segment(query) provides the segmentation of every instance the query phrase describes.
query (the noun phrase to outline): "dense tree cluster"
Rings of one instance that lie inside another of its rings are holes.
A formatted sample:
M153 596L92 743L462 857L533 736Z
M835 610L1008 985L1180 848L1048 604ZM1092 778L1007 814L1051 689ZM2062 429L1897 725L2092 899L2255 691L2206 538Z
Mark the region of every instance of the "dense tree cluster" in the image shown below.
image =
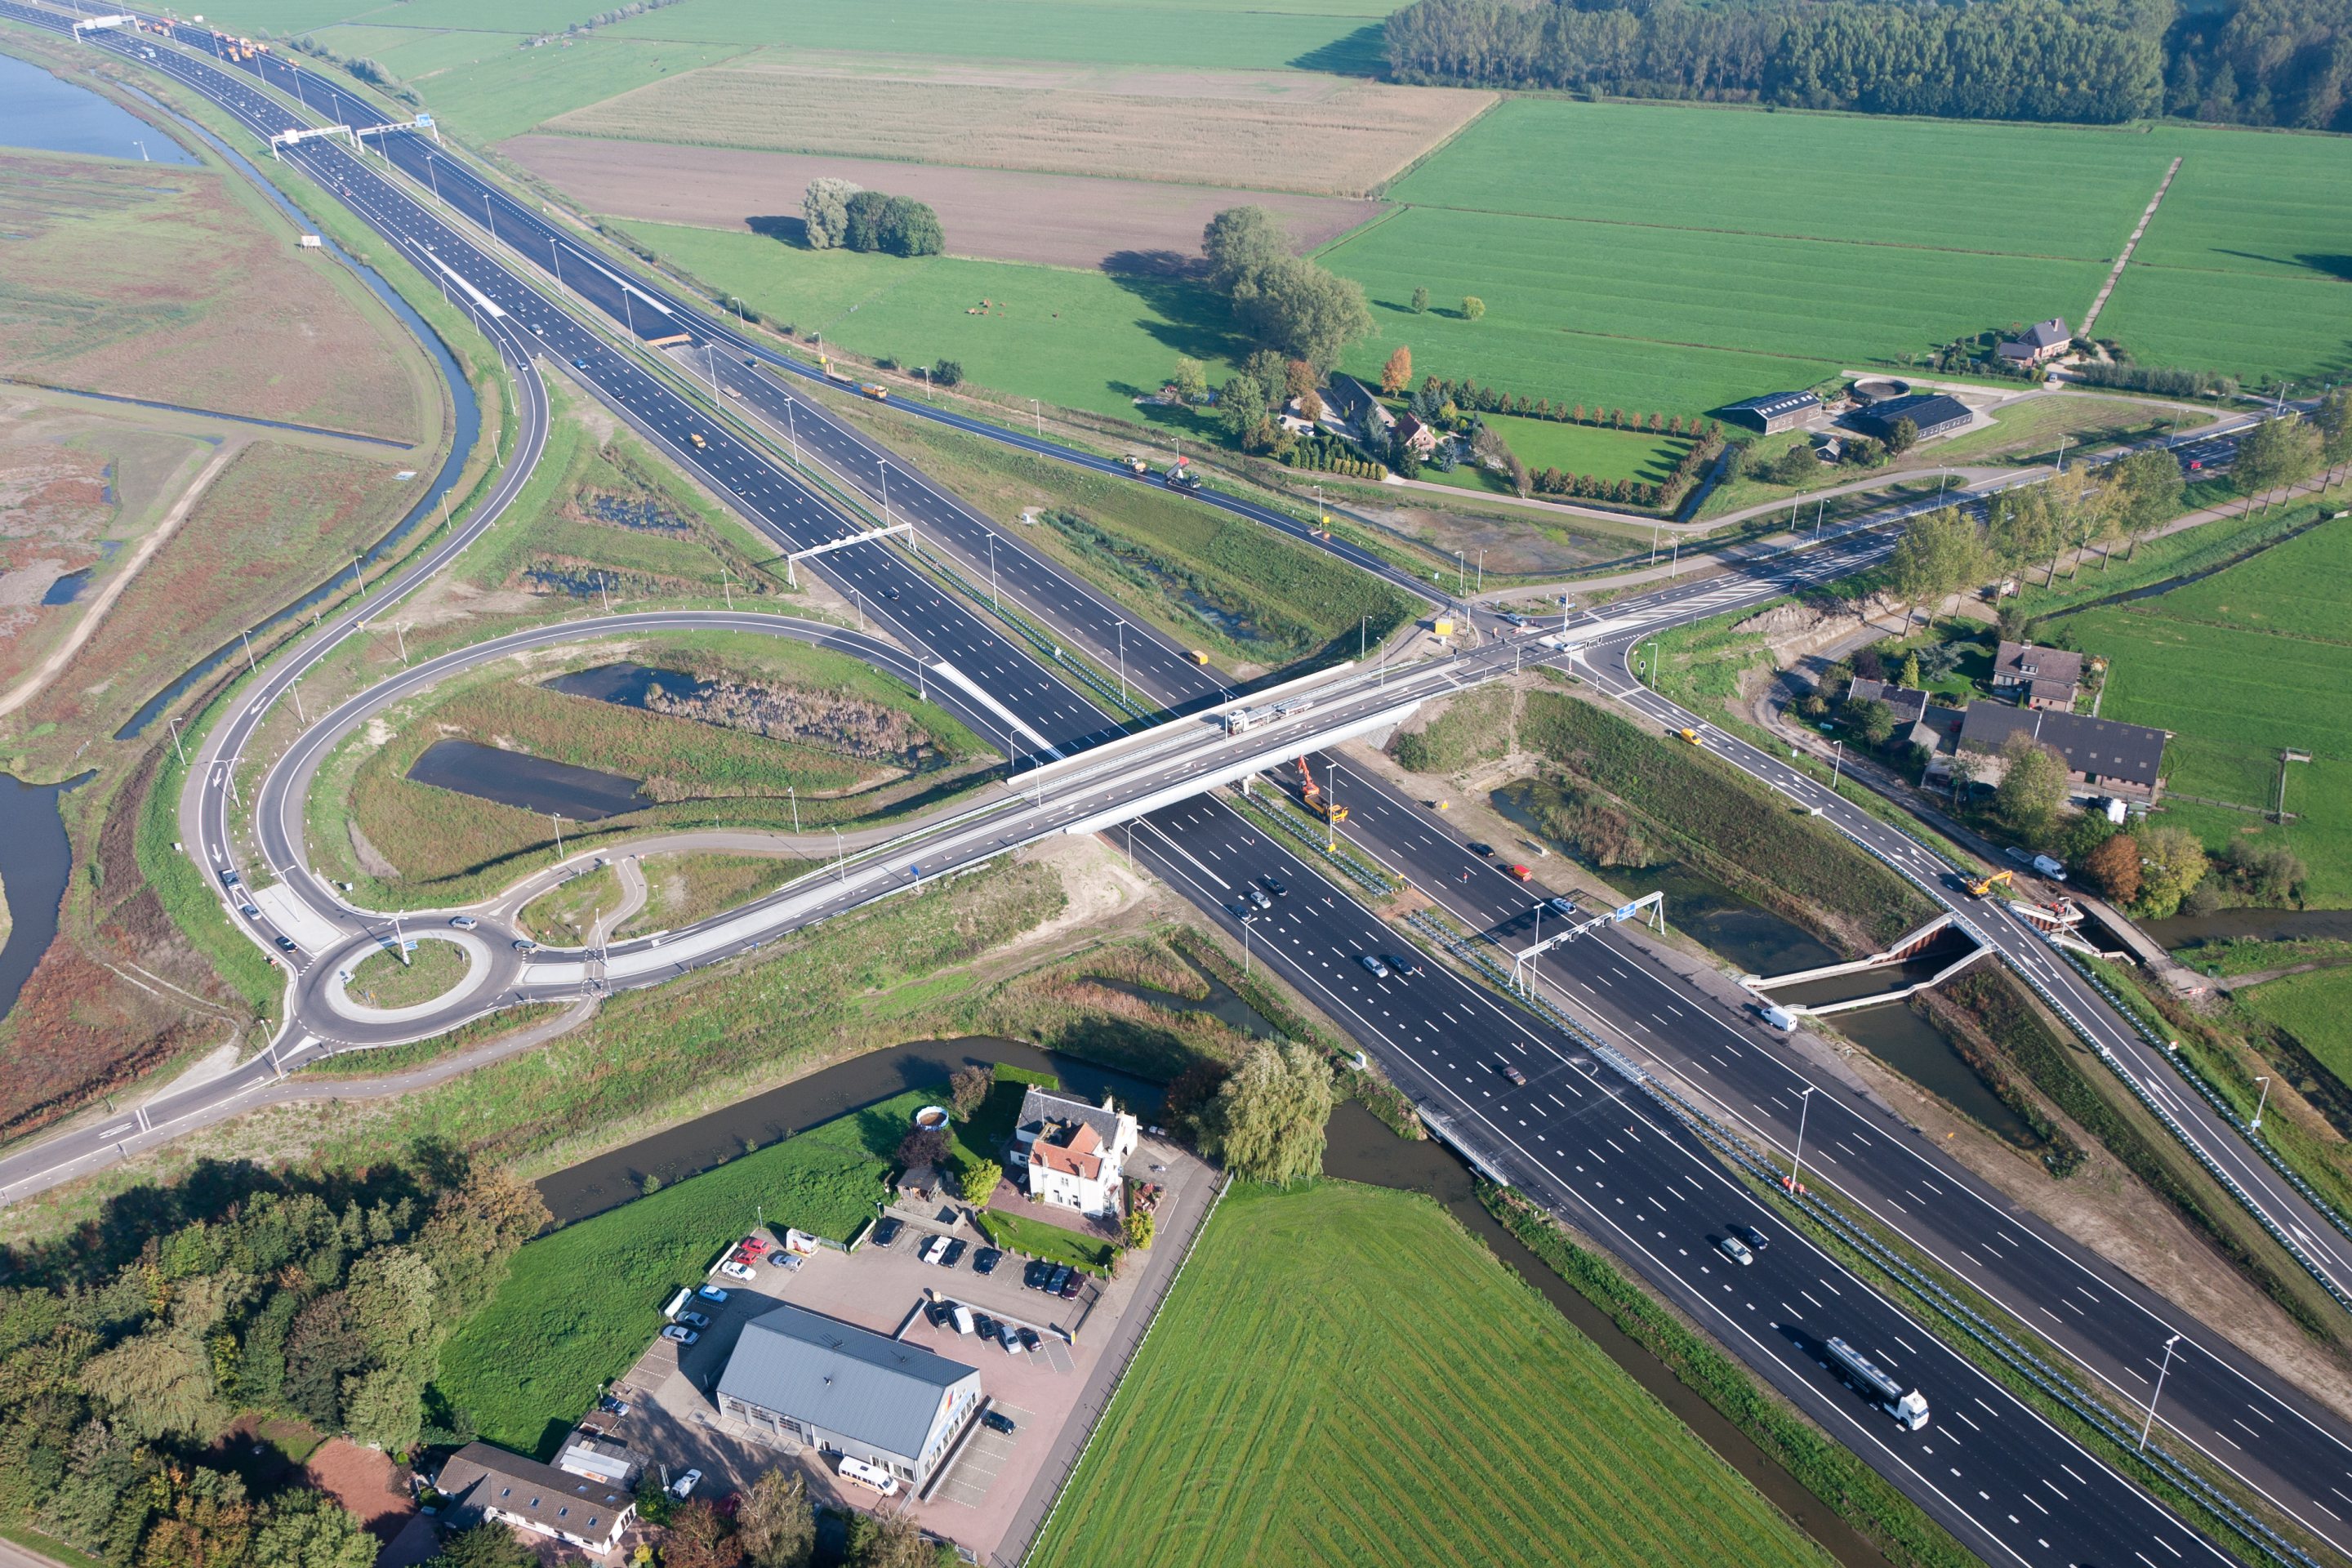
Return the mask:
M425 1394L443 1339L495 1289L514 1250L547 1222L536 1190L496 1173L467 1175L430 1162L373 1172L362 1183L305 1184L244 1173L226 1201L204 1205L212 1173L198 1172L157 1211L123 1218L52 1255L13 1255L0 1296L0 1512L121 1568L197 1563L226 1568L368 1568L377 1546L350 1514L303 1489L252 1500L238 1478L201 1462L240 1411L291 1417L397 1452L463 1433L428 1430Z
M1216 214L1202 232L1210 283L1229 294L1237 319L1263 348L1309 364L1318 377L1331 369L1348 344L1370 333L1373 324L1361 286L1293 254L1293 242L1275 214L1254 205L1226 209Z
M2168 0L1981 0L1960 5L1895 3L1891 0L1762 0L1751 5L1703 8L1674 0L1612 7L1560 0L1420 0L1388 19L1385 42L1391 72L1399 80L1454 85L1549 89L1641 97L1717 100L1915 115L2111 123L2161 112L2166 101L2164 36L2175 15Z
M2352 0L2242 0L2234 6L2184 16L2170 34L2166 84L2166 110L2175 115L2213 121L2352 132Z
M842 248L908 257L940 254L944 248L943 232L933 208L918 200L866 190L845 179L821 177L810 181L803 195L803 214L805 240L812 249Z

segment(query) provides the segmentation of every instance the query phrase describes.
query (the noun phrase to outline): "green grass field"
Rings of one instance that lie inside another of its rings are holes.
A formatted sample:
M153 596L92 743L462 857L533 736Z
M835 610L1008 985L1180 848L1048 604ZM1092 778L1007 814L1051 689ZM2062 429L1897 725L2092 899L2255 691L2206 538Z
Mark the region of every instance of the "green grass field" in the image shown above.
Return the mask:
M2311 868L2310 902L2334 907L2352 902L2352 707L2343 697L2352 687L2352 637L2345 630L2340 608L2352 586L2352 521L2333 521L2211 576L2156 597L2070 615L2062 621L2074 645L2112 660L2104 716L2174 731L2166 753L2170 788L2176 791L2261 808L2271 801L2283 747L2309 751L2315 761L2293 766L2288 781L2288 807L2302 817L2281 827L2254 816L2179 805L2175 819L2216 843L2230 833L2283 838Z
M2233 994L2234 1001L2292 1036L2342 1084L2352 1085L2352 968L2336 968L2273 980Z
M546 1458L565 1426L586 1408L604 1382L625 1371L658 1331L660 1307L677 1286L698 1283L725 1244L746 1234L762 1208L771 1226L793 1226L844 1241L872 1214L894 1151L914 1110L935 1097L911 1090L524 1246L497 1294L446 1346L436 1386L491 1441Z
M387 950L372 952L353 966L348 989L352 997L364 1005L383 1008L397 1008L430 1000L455 987L471 965L466 951L452 942L429 939L418 940L405 960Z
M1615 1364L1425 1197L1326 1181L1290 1192L1236 1187L1209 1225L1030 1559L1041 1568L1103 1563L1211 1568L1276 1563L1549 1564L1823 1564L1827 1558Z

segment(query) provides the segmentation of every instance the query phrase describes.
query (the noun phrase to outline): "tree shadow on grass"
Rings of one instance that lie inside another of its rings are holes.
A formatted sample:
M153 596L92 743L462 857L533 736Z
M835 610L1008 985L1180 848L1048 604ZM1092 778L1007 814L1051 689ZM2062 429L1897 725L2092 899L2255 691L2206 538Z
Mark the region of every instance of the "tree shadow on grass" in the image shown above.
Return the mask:
M1386 68L1385 23L1375 21L1297 57L1287 62L1292 68L1334 74L1377 77Z
M803 249L808 249L805 221L798 215L779 216L751 216L744 218L744 225L753 233Z
M1136 298L1148 312L1136 324L1173 353L1208 361L1239 362L1252 347L1247 338L1235 330L1228 300L1192 277L1107 270L1106 274L1115 285Z

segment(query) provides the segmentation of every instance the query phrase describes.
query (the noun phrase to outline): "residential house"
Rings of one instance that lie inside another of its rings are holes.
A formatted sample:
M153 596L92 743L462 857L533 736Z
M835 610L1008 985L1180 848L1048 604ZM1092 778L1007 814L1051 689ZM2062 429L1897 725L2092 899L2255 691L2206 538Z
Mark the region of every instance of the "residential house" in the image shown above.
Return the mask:
M1436 430L1408 410L1396 417L1397 439L1418 457L1427 458L1433 454L1439 437Z
M1026 1092L1016 1126L1015 1158L1025 1173L1027 1191L1033 1201L1071 1209L1092 1217L1116 1217L1121 1213L1124 1164L1139 1143L1139 1125L1133 1115L1116 1110L1108 1095L1099 1106L1032 1085Z
M1727 405L1720 411L1729 419L1769 435L1801 426L1822 408L1821 398L1811 390L1767 394Z
M2071 711L2080 689L2084 656L2074 652L2003 640L1999 645L1990 681L1993 691L2009 695L2022 707Z
M1952 751L1962 723L1962 709L1935 705L1928 692L1882 681L1858 678L1851 682L1847 695L1850 700L1877 700L1885 703L1894 713L1896 735L1902 742L1919 746L1931 754Z
M1348 375L1333 374L1321 395L1328 412L1355 432L1365 446L1383 454L1389 449L1390 433L1396 426L1396 416L1361 383Z
M458 1450L443 1466L433 1484L445 1498L452 1522L468 1525L487 1521L500 1522L598 1554L612 1553L635 1510L631 1490L615 1479L572 1473L477 1441Z
M2072 331L2063 319L2053 318L2034 324L2018 338L2000 342L1997 351L1999 357L2007 362L2028 366L2038 365L2064 353L2072 343Z
M853 1458L889 1471L915 1490L922 1489L982 1405L982 1394L979 1371L921 1348L796 1306L779 1305L745 1325L720 1376L717 1393L720 1413L761 1433L816 1449L821 1455Z
M1976 702L1967 707L1958 743L1962 751L1997 757L2012 734L2023 733L2058 752L2067 765L2071 784L2084 786L2083 793L2146 802L2154 800L2159 792L2161 758L2170 731L2075 714L2068 710L2017 708L1993 702Z

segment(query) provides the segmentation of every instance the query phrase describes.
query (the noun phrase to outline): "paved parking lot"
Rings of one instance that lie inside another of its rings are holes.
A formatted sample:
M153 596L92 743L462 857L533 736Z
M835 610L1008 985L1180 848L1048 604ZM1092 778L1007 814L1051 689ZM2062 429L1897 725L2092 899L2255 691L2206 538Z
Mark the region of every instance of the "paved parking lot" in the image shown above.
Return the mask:
M670 1478L694 1468L705 1475L698 1495L719 1497L748 1486L770 1467L802 1469L814 1500L867 1509L875 1495L841 1483L831 1466L813 1452L782 1447L719 1415L713 1393L744 1325L782 1301L898 1338L978 1370L989 1405L1016 1423L1010 1436L975 1426L925 1496L908 1504L919 1524L992 1561L1010 1535L1024 1540L1051 1493L1047 1457L1063 1465L1076 1436L1073 1416L1091 1391L1097 1403L1110 1369L1101 1364L1108 1348L1133 1338L1119 1330L1144 1294L1146 1310L1156 1309L1166 1272L1150 1255L1132 1259L1118 1279L1088 1283L1081 1299L1066 1300L1023 1288L1023 1259L1007 1253L991 1276L973 1273L976 1240L953 1269L922 1263L914 1256L926 1228L910 1223L889 1248L866 1247L855 1255L823 1249L790 1271L762 1263L748 1286L728 1281L726 1303L694 1302L712 1321L691 1347L657 1338L614 1391L630 1410L606 1425ZM931 1325L922 1309L932 1300L961 1302L998 1321L1034 1329L1042 1340L1036 1352L1007 1352L999 1342ZM1213 1190L1211 1173L1189 1159L1160 1150L1149 1158L1167 1162L1170 1193L1160 1210L1164 1235L1175 1213L1196 1215Z

